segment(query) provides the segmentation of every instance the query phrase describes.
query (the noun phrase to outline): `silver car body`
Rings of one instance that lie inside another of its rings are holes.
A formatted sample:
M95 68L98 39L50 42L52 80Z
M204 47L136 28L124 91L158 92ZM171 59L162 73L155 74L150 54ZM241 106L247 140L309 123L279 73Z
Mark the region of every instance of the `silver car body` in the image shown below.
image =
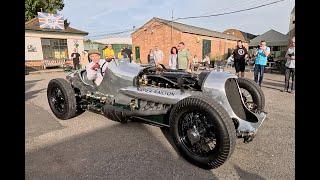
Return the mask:
M239 113L236 113L227 97L227 90L225 85L227 81L231 79L235 80L238 77L228 72L211 71L202 84L201 91L196 91L176 89L164 88L145 86L136 86L134 82L141 71L145 68L137 64L129 63L125 60L116 60L109 63L102 82L96 89L101 93L113 97L115 102L121 104L129 104L134 99L138 99L172 105L185 98L194 95L201 95L209 97L220 104L224 108L231 118L237 120L238 124L236 131L239 133L255 133L266 117L265 112L251 112L244 104L238 83L236 89L239 93L240 98L247 117L250 117L250 119L239 116ZM78 77L83 81L81 74L82 70L69 74L67 78L72 81L72 79ZM80 88L81 93L87 93L88 89L92 88L87 83L83 82L87 88ZM76 87L80 85L73 82Z

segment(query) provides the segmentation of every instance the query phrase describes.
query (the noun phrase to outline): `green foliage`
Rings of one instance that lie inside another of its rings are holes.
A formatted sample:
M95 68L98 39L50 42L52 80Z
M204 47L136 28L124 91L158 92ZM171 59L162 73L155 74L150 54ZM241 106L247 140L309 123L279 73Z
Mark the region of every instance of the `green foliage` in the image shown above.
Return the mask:
M41 12L42 9L42 12L53 13L57 13L57 11L61 11L63 9L64 5L64 4L63 0L25 0L25 22L28 21L37 16L37 12Z

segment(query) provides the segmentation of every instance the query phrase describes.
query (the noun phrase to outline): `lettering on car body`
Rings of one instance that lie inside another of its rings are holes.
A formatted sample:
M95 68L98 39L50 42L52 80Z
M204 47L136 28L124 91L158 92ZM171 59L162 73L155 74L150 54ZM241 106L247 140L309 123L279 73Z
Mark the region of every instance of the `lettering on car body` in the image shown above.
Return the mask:
M152 93L168 96L174 96L175 94L174 92L161 90L158 89L144 88L139 87L138 90L139 91L145 92L148 93Z

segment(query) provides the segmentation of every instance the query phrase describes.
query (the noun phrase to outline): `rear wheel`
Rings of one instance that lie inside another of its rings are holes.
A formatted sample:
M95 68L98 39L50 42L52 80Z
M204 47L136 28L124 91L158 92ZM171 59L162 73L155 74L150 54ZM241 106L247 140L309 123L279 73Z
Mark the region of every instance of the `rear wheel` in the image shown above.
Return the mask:
M70 84L64 79L60 78L56 78L58 79L52 79L49 83L47 89L47 97L49 104L50 107L55 116L60 119L64 120L69 119L73 117L77 114L76 99L74 91Z
M187 160L196 165L203 168L208 169L216 168L220 166L230 157L234 150L236 139L235 129L232 121L225 110L217 103L215 103L212 99L195 96L191 96L180 101L174 106L170 114L170 130L175 144L181 153Z

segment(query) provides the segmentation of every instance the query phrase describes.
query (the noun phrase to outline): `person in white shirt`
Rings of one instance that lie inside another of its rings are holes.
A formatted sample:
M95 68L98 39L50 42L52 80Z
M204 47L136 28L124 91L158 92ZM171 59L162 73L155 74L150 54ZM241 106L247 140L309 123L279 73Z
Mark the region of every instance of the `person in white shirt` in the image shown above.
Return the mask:
M197 71L199 67L200 66L199 61L196 54L195 56L194 54L194 57L192 61L191 67L191 71Z
M105 72L107 67L108 63L105 59L100 59L100 52L97 50L90 50L88 53L89 56L92 61L86 66L87 76L88 80L93 80L96 85L100 85L100 82L101 84Z
M287 60L285 66L286 66L285 75L285 86L283 92L295 93L294 92L294 85L295 67L295 37L294 37L290 40L290 44L285 56L285 57ZM292 82L291 85L291 91L289 91L289 87L290 75L291 77Z
M176 47L172 47L170 52L169 59L169 68L172 69L177 69L177 63L178 53L178 49Z
M204 62L205 62L206 69L210 70L210 58L208 53L206 56L205 54L205 58L201 61Z
M230 65L231 68L232 66L233 61L234 63L233 53L232 56L231 54L227 60L226 68Z
M157 67L159 64L163 64L163 52L157 47L159 46L155 46L154 57L154 59Z

